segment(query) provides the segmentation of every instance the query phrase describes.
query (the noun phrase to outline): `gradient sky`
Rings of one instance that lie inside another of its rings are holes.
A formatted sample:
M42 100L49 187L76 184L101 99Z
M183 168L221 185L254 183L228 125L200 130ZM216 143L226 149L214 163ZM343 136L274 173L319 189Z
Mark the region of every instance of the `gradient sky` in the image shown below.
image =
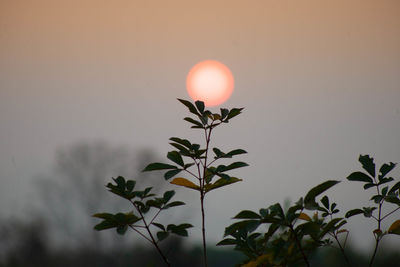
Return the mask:
M211 241L218 241L230 218L242 209L258 209L289 197L295 201L311 187L327 179L343 179L353 171L359 170L358 155L368 153L375 157L379 164L389 161L400 162L400 2L396 0L370 1L285 1L281 0L247 1L55 1L51 0L25 1L3 0L0 4L0 204L2 217L24 209L32 190L33 176L50 169L56 148L84 140L102 140L139 149L149 147L163 156L169 151L168 137L196 138L196 132L181 120L187 111L175 98L188 98L185 88L186 74L195 63L208 59L220 60L232 70L236 83L235 91L225 107L245 107L244 113L228 125L215 132L214 141L222 148L244 148L250 153L242 158L251 166L235 173L245 181L209 195L207 214ZM330 195L345 209L368 205L369 194L364 194L361 185L343 182L330 191ZM197 209L197 195L179 192L183 197L194 203L187 209ZM369 232L368 224L361 230L355 230L356 237ZM349 227L355 228L359 225L356 219ZM193 224L200 226L200 221L195 218ZM194 236L201 232L193 230ZM395 177L400 178L398 169Z

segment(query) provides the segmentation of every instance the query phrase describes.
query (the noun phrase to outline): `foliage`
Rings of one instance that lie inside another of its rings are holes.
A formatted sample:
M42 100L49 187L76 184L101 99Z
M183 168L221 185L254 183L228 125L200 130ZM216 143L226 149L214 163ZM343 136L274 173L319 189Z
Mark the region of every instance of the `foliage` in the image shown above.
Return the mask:
M204 200L206 194L212 190L232 184L242 180L227 173L232 170L248 166L247 163L240 161L234 161L228 165L218 164L214 164L221 159L229 159L235 156L247 153L244 149L235 149L228 152L223 152L220 148L214 147L212 149L214 156L210 157L211 149L210 144L212 131L218 126L228 123L233 118L240 114L243 108L234 108L230 110L221 108L219 113L213 113L205 108L204 102L198 100L193 104L186 100L178 99L181 103L187 107L189 111L194 117L186 117L183 119L191 124L191 128L198 129L204 132L205 143L203 147L186 139L175 137L170 138L170 145L176 149L168 152L167 157L172 163L162 163L158 162L149 164L143 171L154 171L161 170L166 171L163 177L167 180L175 178L169 183L194 190L199 191L202 216L203 255L205 267L207 264L207 256L205 230L205 223ZM186 177L175 177L182 172L186 174Z
M179 201L170 201L176 192L172 191L166 191L162 197L158 197L154 194L151 193L152 187L148 187L140 191L134 191L136 183L134 180L125 180L124 177L120 176L113 179L116 184L108 183L106 187L110 190L109 191L130 202L133 206L135 210L125 213L118 213L114 214L108 213L97 213L92 216L103 220L93 228L99 231L112 228L116 229L117 233L123 235L127 231L128 227L136 232L149 242L154 245L166 264L170 266L169 261L159 247L158 243L167 238L171 233L180 236L188 236L187 229L192 227L192 224L185 223L177 225L173 224L165 225L155 221L160 212L169 208L183 205L186 203ZM157 210L150 220L146 219L146 215L152 210ZM156 233L157 241L150 227L154 228L155 226L159 231Z
M400 181L391 186L390 183L394 181L394 178L386 176L397 166L394 162L385 163L380 167L378 176L376 173L374 159L367 155L360 155L359 160L365 172L354 172L346 178L350 181L364 182L363 190L367 190L371 188L375 188L376 192L371 198L370 200L374 202L375 206L364 207L350 210L346 214L346 219L359 214L363 214L367 218L371 218L376 221L377 225L376 229L373 230L373 234L375 239L375 246L374 251L371 257L369 266L373 265L380 242L385 235L392 234L400 235L400 220L395 220L387 230L382 230L382 221L400 209L400 200L399 195L400 185ZM383 205L385 204L392 206L392 210L384 215L383 212Z
M221 246L232 246L244 255L245 259L239 266L247 267L268 266L310 266L312 256L320 248L328 246L339 248L347 265L352 265L345 250L349 231L344 227L350 217L361 214L376 221L378 227L372 231L375 238L375 248L369 263L370 267L374 262L380 242L385 235L391 234L400 235L400 220L395 220L387 230L382 229L381 222L400 209L400 200L399 196L400 182L389 185L395 179L387 176L397 164L390 162L382 165L376 175L374 159L367 155L362 155L358 158L365 172L354 172L348 176L346 180L363 182L365 191L373 187L377 191L370 199L376 205L349 210L344 217L337 216L340 211L337 204L324 193L341 181L328 180L312 188L300 199L285 210L279 202L258 211L242 210L233 218L237 221L225 228L224 239L216 245ZM221 159L229 159L247 152L242 149L234 149L225 153L219 148L210 146L211 134L216 127L229 122L229 120L240 114L243 108L221 109L219 114L206 110L203 102L197 100L194 104L186 100L178 99L194 117L185 117L184 120L190 123L192 128L201 130L204 134L204 145L197 144L185 139L177 137L170 138L170 144L175 149L167 153L170 163L157 162L148 164L143 171L164 171L164 178L172 184L194 190L199 192L202 218L203 254L204 266L207 266L207 251L206 247L204 201L205 195L213 190L243 180L228 174L232 170L248 166L244 161L234 161L227 165L215 163ZM151 193L151 186L141 191L133 191L136 181L126 181L122 176L114 179L115 184L108 183L109 191L131 202L135 208L136 214L132 212L115 214L99 213L93 216L104 220L94 227L98 230L113 228L121 235L130 227L152 243L168 265L168 261L158 246L158 242L173 234L187 236L187 230L191 225L186 223L177 225L171 224L166 226L154 221L160 212L171 207L185 204L179 201L170 202L175 191L168 191L160 198ZM384 204L396 206L384 216L382 208ZM152 209L158 210L150 221L146 220L145 215ZM159 228L156 241L149 227ZM138 229L146 229L147 235L143 233ZM214 156L210 156L212 149Z

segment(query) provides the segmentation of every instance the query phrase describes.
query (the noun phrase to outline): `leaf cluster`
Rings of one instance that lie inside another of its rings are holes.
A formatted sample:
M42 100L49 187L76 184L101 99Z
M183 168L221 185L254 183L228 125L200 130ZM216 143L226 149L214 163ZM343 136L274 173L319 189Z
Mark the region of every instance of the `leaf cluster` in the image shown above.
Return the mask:
M193 226L189 224L183 224L177 225L171 224L165 227L164 225L154 222L154 221L161 211L174 207L183 205L186 203L179 201L171 201L176 191L167 191L161 196L151 193L152 187L148 187L143 190L134 191L136 183L134 180L125 180L124 177L120 176L113 179L114 183L108 183L106 186L110 192L131 202L134 208L135 209L127 213L118 213L114 214L108 213L97 213L92 216L103 220L94 227L98 231L112 228L116 228L117 233L123 235L129 227L136 231L140 229L148 230L147 233L151 235L150 226L154 226L162 230L157 233L158 241L164 240L170 233L182 236L187 236L188 234L186 229ZM153 209L157 211L149 223L146 221L145 214ZM147 240L152 242L151 238ZM140 231L139 233L143 235Z
M336 204L329 205L329 199L325 195L319 203L315 200L319 195L338 183L338 181L329 180L311 189L306 195L290 207L285 211L279 203L272 205L267 208L263 208L256 212L249 210L244 210L238 213L233 219L240 220L227 227L224 234L225 238L216 245L232 245L247 256L244 266L284 266L288 264L297 264L304 261L304 257L313 251L318 247L331 244L332 242L327 235L337 234L346 222L345 218L332 218L328 219L327 216L332 214L337 213ZM319 217L317 212L311 216L305 213L304 210L318 210L323 211L323 216ZM266 232L257 232L260 227L265 225L267 230Z

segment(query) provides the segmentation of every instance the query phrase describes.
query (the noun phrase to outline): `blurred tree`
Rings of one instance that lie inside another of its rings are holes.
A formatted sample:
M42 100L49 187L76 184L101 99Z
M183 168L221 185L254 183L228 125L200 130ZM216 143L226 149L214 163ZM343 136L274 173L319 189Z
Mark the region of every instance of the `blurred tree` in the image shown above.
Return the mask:
M122 209L132 209L126 203L106 192L104 186L112 177L123 176L138 180L143 187L156 184L155 179L160 180L157 175L139 172L149 162L154 161L155 157L151 151L147 150L135 151L122 146L114 146L102 141L96 142L82 142L58 149L56 153L54 167L49 174L42 175L36 180L39 191L39 202L38 211L42 213L49 227L50 239L58 245L73 247L89 247L94 246L121 247L131 238L121 238L107 232L100 234L92 230L96 220L89 215L105 209L113 211L118 211ZM107 242L100 242L102 238Z

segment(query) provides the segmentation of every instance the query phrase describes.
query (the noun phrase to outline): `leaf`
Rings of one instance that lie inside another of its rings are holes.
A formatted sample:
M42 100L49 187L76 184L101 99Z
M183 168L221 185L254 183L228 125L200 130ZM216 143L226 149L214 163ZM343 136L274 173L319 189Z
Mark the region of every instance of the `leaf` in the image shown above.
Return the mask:
M167 180L173 177L182 171L182 169L176 169L168 171L164 174L165 181L166 180Z
M200 122L194 119L189 117L185 117L184 120L193 124L195 125L193 126L191 127L193 128L203 128L203 124Z
M249 166L247 163L243 162L235 162L225 167L226 168L222 171L226 171L238 168Z
M196 115L200 115L197 110L195 106L190 102L186 100L180 99L177 100L179 101L183 104L188 108L190 112Z
M167 158L174 162L175 163L183 167L184 165L183 159L182 158L180 154L178 154L180 153L176 151L172 151L167 153Z
M351 174L347 177L348 180L353 181L358 181L370 183L373 183L373 179L367 175L361 172L355 172Z
M232 218L236 219L261 219L261 216L258 214L252 211L248 210L244 210L240 212L234 217Z
M170 140L182 145L188 148L189 149L191 149L192 145L187 139L181 139L177 137L173 137L168 140Z
M298 219L301 219L307 221L311 221L311 219L307 214L302 212L302 213L299 214Z
M198 100L194 102L196 103L195 104L197 108L197 110L201 113L205 112L204 111L205 106L203 101Z
M400 181L395 184L393 186L389 191L388 194L394 193L395 192L400 189Z
M175 201L173 202L172 202L165 206L165 208L168 208L178 206L185 205L185 203L181 201Z
M241 181L243 180L235 177L230 177L229 179L221 178L217 180L214 184L209 184L205 185L205 191L208 192L217 188L218 188L231 184Z
M152 224L157 227L164 231L165 231L165 228L162 224L156 223L153 222Z
M400 220L396 220L389 228L388 233L393 234L400 235Z
M236 239L229 238L225 238L227 239L224 239L216 244L216 246L232 245L236 245L237 243Z
M147 165L143 172L150 171L158 170L171 169L177 169L177 167L169 164L161 163L152 163L148 165Z
M228 114L226 119L228 120L240 114L243 109L244 108L234 108L230 110Z
M166 191L163 196L164 203L166 203L175 195L175 191L171 190L170 191Z
M335 218L333 219L329 222L329 223L324 226L322 232L320 233L320 237L322 237L327 233L335 229L335 227L336 223L337 223L343 219L344 218Z
M365 190L375 186L375 184L373 183L365 183L367 184L363 184L365 185L363 186Z
M338 183L341 181L329 180L327 181L322 183L312 188L306 195L304 199L304 203L307 204L311 204L315 203L315 198L319 195Z
M391 162L388 164L386 164L386 163L382 165L379 171L380 173L378 177L380 179L381 179L386 176L386 174L390 172L396 165L395 163Z
M158 241L161 241L168 237L169 233L164 231L160 231L156 233L158 234L157 235Z
M226 118L225 117L229 114L229 110L225 108L222 108L220 109L221 113L221 118L222 120Z
M396 204L400 206L400 200L397 196L391 195L389 195L385 197L385 201L391 203Z
M347 218L351 217L355 215L362 214L364 213L364 211L360 209L355 209L348 211L345 216Z
M327 208L325 209L329 209L329 198L326 196L324 196L321 200L321 203Z
M246 154L247 152L245 150L241 149L237 149L233 150L227 153L226 155L232 156L242 154Z
M187 178L177 177L179 178L175 178L169 183L174 184L180 186L182 186L193 189L199 191L200 189L201 188L192 182L186 179Z
M373 177L375 177L375 166L374 159L372 158L368 155L360 155L359 157L359 161L364 169L365 170Z

